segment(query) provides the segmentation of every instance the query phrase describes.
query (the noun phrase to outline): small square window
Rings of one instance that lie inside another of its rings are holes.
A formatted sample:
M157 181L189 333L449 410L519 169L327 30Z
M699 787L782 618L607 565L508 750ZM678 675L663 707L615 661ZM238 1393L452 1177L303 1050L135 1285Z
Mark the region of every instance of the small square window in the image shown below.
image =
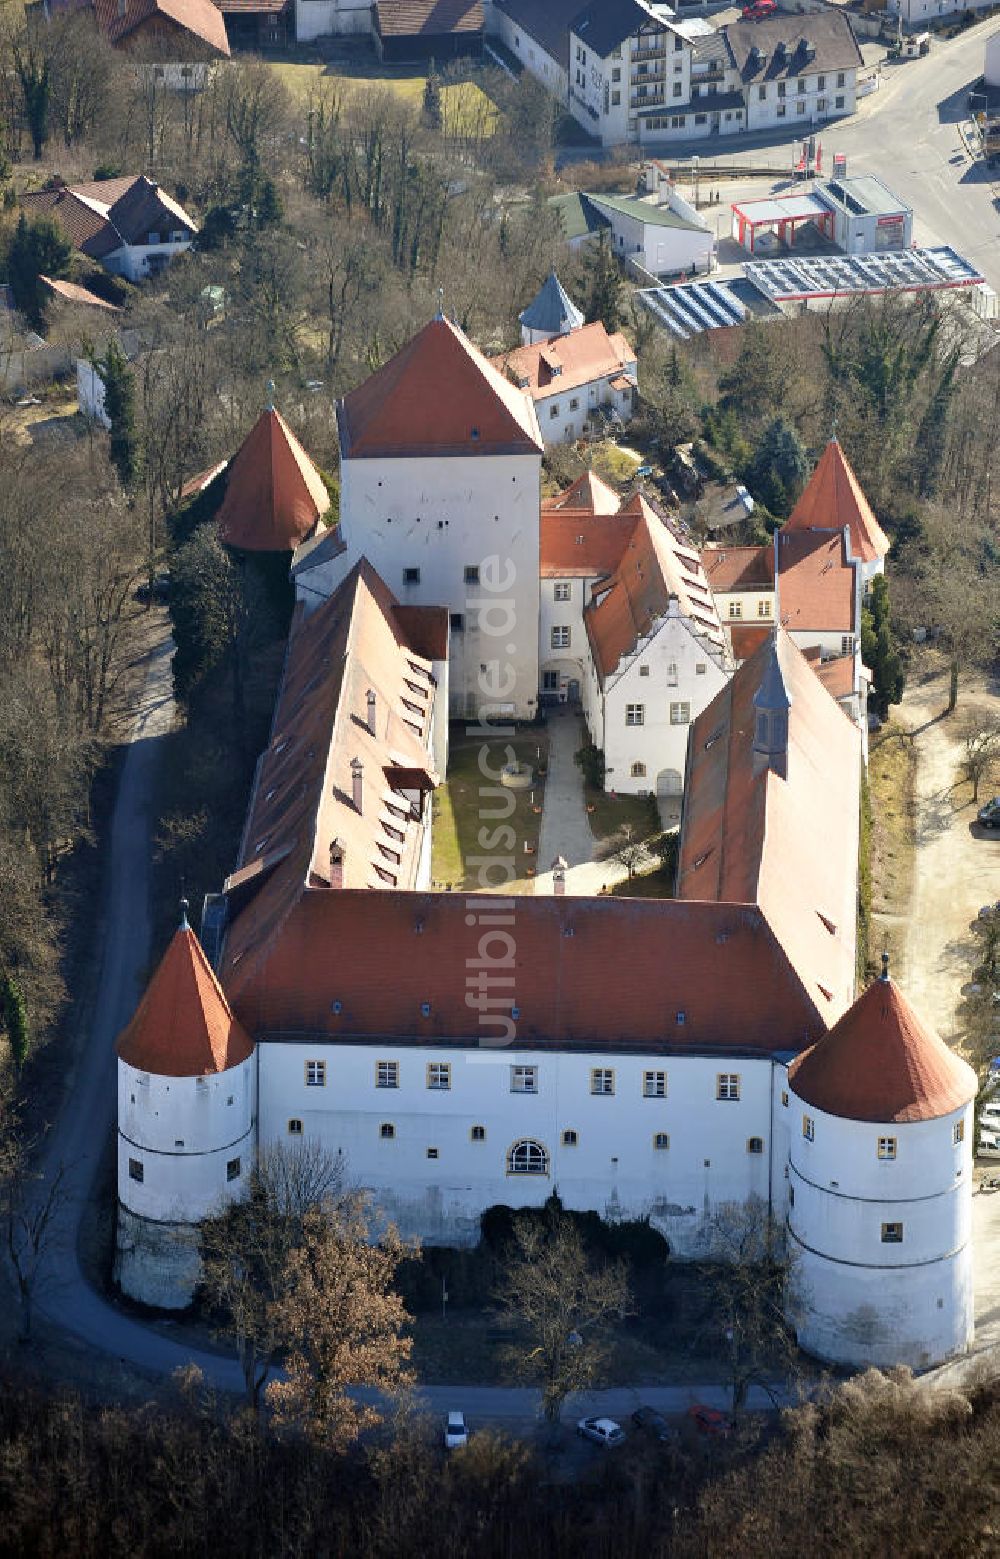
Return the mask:
M640 726L644 725L644 704L626 704L625 721L626 726Z
M511 1091L517 1093L538 1093L538 1067L533 1065L512 1065L511 1070Z
M383 1140L391 1140L395 1138L396 1133L395 1124L388 1122L383 1122L380 1126L380 1138Z
M647 663L639 666L639 675L642 677L648 677L650 674L650 669Z
M429 1159L436 1160L439 1156L439 1151L437 1147L428 1147L426 1150L426 1157Z
M614 1070L609 1068L593 1068L590 1075L591 1080L590 1089L592 1095L614 1095Z
M307 1087L326 1087L326 1062L322 1060L306 1060L305 1065L305 1081Z
M419 567L403 568L403 583L407 585L420 584L421 573Z
M669 1134L661 1132L657 1132L653 1138L653 1144L654 1150L663 1151L669 1150L670 1144Z
M559 691L560 681L559 673L556 671L544 671L542 675L542 691L551 693Z
M579 410L579 399L574 397L570 399L570 410L575 411Z
M227 1182L231 1182L240 1178L241 1174L241 1161L240 1156L227 1161Z
M742 602L734 600L729 602L728 613L730 619L738 619L742 618L743 612Z
M740 1074L717 1074L717 1091L716 1096L718 1100L738 1101L740 1097Z
M484 1126L480 1125L473 1125L470 1130L470 1140L474 1142L484 1142L486 1139L486 1130Z
M140 1160L133 1158L129 1158L129 1178L138 1183L143 1183L144 1179L144 1168L143 1164Z
M394 1089L399 1087L399 1063L395 1061L378 1061L376 1071L376 1085L379 1088Z
M464 581L466 585L478 585L480 582L480 570L478 566L474 565L467 565L464 569Z
M804 1114L802 1118L802 1135L805 1140L810 1141L814 1140L815 1135L814 1118Z
M560 602L568 602L571 598L571 582L557 582L554 584L553 595L554 600Z
M754 1136L747 1139L747 1150L748 1154L759 1155L763 1154L764 1148L764 1139L758 1136Z
M464 632L464 614L460 613L450 613L450 630L453 632Z
M758 617L770 619L772 610L771 601L768 599L762 599L758 601Z
M897 1139L894 1137L879 1137L877 1144L877 1155L880 1160L894 1160L897 1155Z
M881 1241L884 1243L902 1243L903 1239L903 1225L899 1222L888 1222L881 1225Z
M569 648L571 641L571 630L569 626L554 626L551 630L551 647L554 649Z
M691 707L689 702L670 702L670 725L685 725L690 723L691 717Z
M287 1123L287 1131L290 1136L301 1136L303 1133L303 1121L299 1118L290 1118Z
M696 663L695 671L698 676L707 674L707 663Z
M643 1096L649 1098L664 1098L667 1094L667 1075L665 1071L644 1071L643 1076Z
M556 419L559 415L560 408L558 403L554 403L550 408L549 414L551 419Z
M575 1147L578 1143L578 1135L575 1130L569 1129L562 1132L562 1145L565 1147Z
M964 1119L956 1122L953 1127L953 1145L959 1145L964 1141L965 1133L965 1124Z
M449 1090L451 1086L451 1063L428 1063L426 1070L426 1085L428 1089L437 1090Z

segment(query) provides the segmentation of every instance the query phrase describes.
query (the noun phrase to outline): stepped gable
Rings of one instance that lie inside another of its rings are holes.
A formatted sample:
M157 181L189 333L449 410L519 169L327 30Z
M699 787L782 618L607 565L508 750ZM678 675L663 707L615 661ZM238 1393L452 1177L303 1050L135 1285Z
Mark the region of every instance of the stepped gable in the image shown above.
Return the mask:
M279 412L270 404L263 412L230 463L225 494L217 516L219 539L229 546L253 552L281 552L294 550L316 527L330 506L330 496L318 471Z
M596 669L602 684L617 669L623 656L633 653L637 644L668 611L671 598L676 598L681 613L691 621L694 631L722 654L725 645L724 634L697 550L679 538L638 492L622 507L621 516L635 518L634 530L610 579L594 587L592 602L586 607L585 620Z
M833 437L828 443L792 513L779 534L809 530L849 530L851 555L867 564L885 557L889 550L889 541L879 524L837 439Z
M920 1019L888 972L885 958L883 976L872 983L827 1035L790 1065L789 1078L797 1097L825 1113L849 1119L875 1123L903 1123L941 1118L967 1105L976 1095L978 1084L975 1072Z
M543 447L531 399L507 381L473 345L458 327L439 314L390 360L337 404L341 458L465 456L480 454L541 454Z
M753 903L761 909L827 1027L835 1022L854 1000L855 984L858 833L861 733L826 689L788 634L777 629L693 722L690 731L676 893L682 899ZM784 776L754 753L758 693L769 684L774 658L788 699Z
M119 1037L116 1048L120 1059L138 1070L162 1076L191 1077L223 1072L245 1061L253 1052L253 1043L234 1015L185 913L131 1021Z
M572 301L553 270L548 276L533 300L520 314L519 323L526 329L552 337L566 334L582 326L585 322L585 315Z
M551 497L542 500L542 513L563 510L581 511L596 515L612 515L618 513L620 506L619 495L611 486L592 470L587 470L566 489Z

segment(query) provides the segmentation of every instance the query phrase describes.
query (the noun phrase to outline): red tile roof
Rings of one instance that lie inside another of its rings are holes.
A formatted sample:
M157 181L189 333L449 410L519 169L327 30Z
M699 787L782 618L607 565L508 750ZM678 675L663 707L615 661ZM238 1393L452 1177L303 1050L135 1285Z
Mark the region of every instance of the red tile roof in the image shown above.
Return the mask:
M976 1074L918 1017L894 981L886 977L874 981L824 1038L790 1065L790 1083L799 1099L826 1113L858 1121L890 1124L935 1119L964 1107L975 1097L978 1086Z
M783 529L776 534L777 560L777 620L790 632L820 632L857 633L859 626L856 619L858 595L855 567L847 560L846 545L842 532Z
M517 899L515 963L510 1005L518 1008L515 1043L546 1048L646 1049L659 1054L688 1051L765 1053L811 1041L824 1031L764 918L754 907L668 901L542 896ZM224 979L235 1008L252 1033L277 1037L284 1033L399 1042L480 1045L491 1032L466 1002L466 980L483 934L473 911L495 909L497 900L487 895L307 891L301 895L279 932L256 956L233 969L228 958ZM480 1049L485 1064L505 1060Z
M26 193L21 196L21 206L29 217L46 216L51 218L65 234L74 247L94 259L100 259L121 246L121 238L110 226L106 215L68 188L63 186L55 189Z
M636 351L622 334L609 335L603 323L598 321L561 336L518 348L491 360L496 368L506 374L513 383L526 390L535 401L576 389L599 379L617 377L626 366L634 375L636 367Z
M228 545L250 551L280 552L292 550L311 533L330 506L330 496L320 475L280 413L271 407L264 411L230 462L224 498L217 515L220 539Z
M884 557L889 549L889 541L882 530L838 441L830 439L790 517L782 529L786 532L813 529L849 529L852 556L868 563Z
M543 507L540 516L540 575L548 578L598 577L610 574L619 566L625 547L635 531L639 518L633 513L596 513L586 510L547 510Z
M457 327L440 315L421 330L407 345L338 404L341 453L344 458L539 453L543 447L531 400L505 380Z
M623 508L620 515L635 518L635 528L609 581L594 588L592 601L585 610L585 622L597 672L601 683L616 670L622 657L631 653L640 639L648 634L655 621L667 613L671 597L676 597L681 613L690 619L696 633L705 637L719 654L725 650L724 633L696 550L678 538L641 495L636 493Z
M761 646L769 641L773 632L773 624L764 625L754 624L741 624L735 621L727 621L726 627L729 635L734 660L741 661L749 659Z
M209 0L127 0L125 15L120 14L119 0L94 0L94 12L99 27L112 44L120 42L154 18L168 23L206 44L216 53L229 57L230 50L224 22L219 9Z
M566 489L551 497L542 499L542 512L565 509L607 515L617 514L621 501L616 490L592 470L587 470Z
M130 1066L161 1076L196 1076L221 1072L246 1060L253 1052L253 1043L235 1017L197 938L186 923L175 933L133 1017L117 1041L117 1055Z
M822 684L835 699L847 698L855 693L854 677L855 667L854 657L850 655L836 657L825 661L821 660L814 665L815 673Z
M774 588L774 549L771 543L758 546L727 546L723 544L709 545L701 550L701 560L711 589L716 593L730 593L740 591L766 591Z
M738 669L730 682L694 722L690 732L678 875L678 893L683 899L754 903L761 909L826 1025L835 1021L854 999L860 765L861 733L827 692L787 634L779 632ZM767 767L755 773L753 746L755 731L754 699L770 663L774 641L780 670L789 695L787 779Z
M112 179L82 182L72 186L60 185L52 189L27 193L21 197L21 205L29 215L49 215L63 230L75 247L98 262L126 244L144 244L150 232L184 229L191 237L198 231L193 219L157 182L144 175Z
M417 867L418 831L410 815L411 778L399 779L401 772L425 774L425 787L434 784L427 734L434 693L428 660L413 646L440 647L447 633L447 610L424 607L418 620L402 611L376 572L363 559L334 593L308 617L296 608L269 744L259 763L237 869L226 882L231 915L224 965L229 973L250 965L270 944L308 885L331 891L331 847L338 843L343 860L341 881L345 887L410 887ZM353 804L352 760L362 761L362 811ZM374 691L374 733L369 729L368 690Z
M483 8L481 0L375 0L374 8L378 30L381 36L417 36L423 34L436 36L457 33L481 33L483 28Z
M112 312L121 312L120 308L80 285L61 279L48 277L40 274L39 280L57 299L72 304L97 308Z

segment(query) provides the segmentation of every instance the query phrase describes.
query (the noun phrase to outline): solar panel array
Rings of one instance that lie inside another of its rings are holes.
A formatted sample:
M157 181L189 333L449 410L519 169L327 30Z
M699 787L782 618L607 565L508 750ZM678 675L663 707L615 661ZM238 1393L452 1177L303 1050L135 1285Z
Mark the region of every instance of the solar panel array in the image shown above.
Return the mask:
M850 256L786 257L767 261L749 262L745 265L745 276L769 301L778 302L791 299L901 290L919 290L949 286L982 284L983 278L975 268L948 246Z
M748 309L725 282L706 281L639 291L638 296L642 304L662 326L682 340L708 330L742 323L747 317Z

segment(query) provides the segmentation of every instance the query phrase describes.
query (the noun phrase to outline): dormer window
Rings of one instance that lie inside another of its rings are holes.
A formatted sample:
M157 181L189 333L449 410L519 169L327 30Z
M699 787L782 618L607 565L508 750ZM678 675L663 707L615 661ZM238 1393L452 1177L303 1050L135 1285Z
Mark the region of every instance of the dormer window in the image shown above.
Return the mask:
M147 236L147 245L159 245L161 239L158 231L150 231Z

